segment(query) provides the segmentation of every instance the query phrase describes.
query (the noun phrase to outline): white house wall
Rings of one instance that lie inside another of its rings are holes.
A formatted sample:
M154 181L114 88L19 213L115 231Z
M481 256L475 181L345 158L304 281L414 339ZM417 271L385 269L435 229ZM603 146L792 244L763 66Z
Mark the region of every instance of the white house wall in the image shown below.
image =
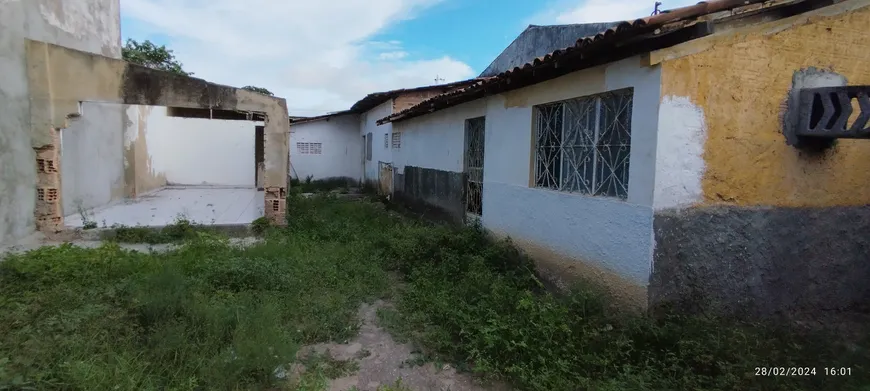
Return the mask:
M393 101L389 100L363 114L360 119L360 140L362 143L362 137L371 132L373 137L372 146L372 159L364 161L364 180L369 181L377 181L378 177L378 161L392 162L392 157L389 145L385 149L384 142L385 135L389 136L392 132L392 124L387 124L378 126L376 121L391 114ZM364 153L365 149L365 145L360 145L360 151Z
M311 175L315 179L321 179L333 177L348 177L357 180L361 179L361 166L363 146L359 128L359 115L346 115L323 120L290 126L290 160L292 167L290 171L290 176L303 179ZM298 147L298 143L321 143L321 154L301 154Z
M465 119L486 115L484 176L482 225L494 233L512 238L519 245L546 257L563 259L558 266L597 280L617 281L633 290L616 292L645 305L645 291L651 271L653 245L652 228L656 141L660 95L660 69L642 66L636 57L608 65L573 73L560 78L397 123L393 126L403 133L401 153L394 154L397 165L411 165L449 171L462 171ZM629 87L634 88L628 198L624 200L533 188L533 106Z
M648 285L652 259L652 207L654 183L657 123L661 76L659 68L641 67L639 58L635 57L597 68L576 72L560 78L490 98L487 111L487 119L482 222L487 228L545 248L555 253L596 264L640 286ZM530 187L533 155L532 136L532 109L535 105L620 89L634 87L628 196L626 200L561 192Z

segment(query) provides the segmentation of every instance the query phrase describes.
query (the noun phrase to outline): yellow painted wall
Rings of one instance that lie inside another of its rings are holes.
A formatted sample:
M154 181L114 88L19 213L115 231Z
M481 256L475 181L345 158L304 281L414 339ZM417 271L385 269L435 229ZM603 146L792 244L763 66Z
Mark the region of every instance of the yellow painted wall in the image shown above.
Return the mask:
M853 0L806 14L737 30L682 45L671 52L692 52L692 44L698 52L662 62L662 96L685 96L704 111L707 128L704 157L706 169L703 179L704 203L727 203L741 205L811 206L857 205L870 203L870 140L839 140L834 148L821 156L809 156L786 144L781 131L781 115L795 72L803 68L815 67L835 72L846 77L850 85L870 84L870 8L865 0Z

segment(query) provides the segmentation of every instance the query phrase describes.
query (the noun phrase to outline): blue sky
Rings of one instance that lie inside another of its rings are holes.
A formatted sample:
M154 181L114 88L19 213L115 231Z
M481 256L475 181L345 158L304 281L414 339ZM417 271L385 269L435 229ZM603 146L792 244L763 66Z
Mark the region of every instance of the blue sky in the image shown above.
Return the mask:
M250 85L262 86L287 99L291 113L308 116L344 109L369 92L434 84L436 76L448 82L477 76L528 24L552 24L614 21L645 16L652 12L654 1L640 0L538 0L335 0L331 2L284 0L122 0L122 38L148 39L173 49L186 70L211 81L235 86ZM662 8L672 8L692 4L696 1L668 0Z

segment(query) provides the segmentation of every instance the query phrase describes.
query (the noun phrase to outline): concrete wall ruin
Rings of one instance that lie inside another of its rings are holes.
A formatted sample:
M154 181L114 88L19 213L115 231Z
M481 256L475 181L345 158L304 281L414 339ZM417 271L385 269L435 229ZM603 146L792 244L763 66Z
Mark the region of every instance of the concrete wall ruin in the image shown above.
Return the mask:
M203 80L150 69L117 60L42 42L27 40L25 46L27 61L27 77L31 104L30 117L30 145L36 153L36 225L41 231L55 231L62 227L62 202L59 152L60 144L58 129L67 127L70 118L80 116L81 102L105 102L109 103L238 110L265 114L265 164L266 216L278 224L283 224L286 199L288 116L285 100L230 87L212 84Z
M37 177L36 152L31 148L30 117L31 107L27 74L26 51L26 39L38 40L119 59L121 55L119 0L85 0L73 1L51 0L29 0L25 1L0 1L0 107L0 243L9 242L30 234L35 226L36 190ZM119 130L122 124L119 118L117 123L106 122L98 125L100 132L110 133ZM122 108L118 107L111 112L118 115Z

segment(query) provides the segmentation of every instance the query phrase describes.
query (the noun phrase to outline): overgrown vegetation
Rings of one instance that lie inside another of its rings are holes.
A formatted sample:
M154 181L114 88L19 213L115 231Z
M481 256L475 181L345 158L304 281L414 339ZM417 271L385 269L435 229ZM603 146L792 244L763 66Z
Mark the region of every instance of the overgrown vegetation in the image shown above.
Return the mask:
M173 50L169 49L164 45L157 45L149 40L145 40L141 42L133 39L128 39L122 49L122 58L126 61L153 69L170 72L185 76L193 76L194 73L185 71L181 62L177 60ZM269 96L274 96L274 94L266 88L248 85L241 88L243 89Z
M136 226L113 225L110 230L103 233L104 240L114 241L122 243L146 243L150 244L171 243L177 243L198 238L198 232L210 231L208 229L198 224L192 222L183 216L177 216L173 223L161 228Z
M274 374L275 369L294 360L296 348L302 344L346 339L355 334L358 324L355 311L362 302L385 296L390 290L387 274L378 265L370 244L360 241L320 240L311 235L270 234L265 243L242 249L231 246L225 238L197 230L181 249L162 254L144 254L125 251L110 242L98 249L84 249L68 246L43 249L8 258L0 264L0 389L156 390L261 389L282 383Z
M0 262L0 388L69 389L174 389L259 389L282 386L297 390L322 390L328 377L353 371L352 364L320 363L291 387L274 372L293 361L299 345L330 340L344 340L357 333L357 306L378 297L391 297L396 309L380 312L382 324L421 347L421 357L455 362L458 368L509 381L523 390L865 390L870 381L866 346L849 350L838 347L836 340L714 319L673 317L657 320L613 313L605 298L582 286L564 297L549 294L536 279L532 266L508 243L493 243L477 228L458 229L406 219L376 203L342 201L331 195L309 198L295 197L287 204L290 221L287 228L272 227L264 231L265 242L245 249L232 247L224 237L194 229L182 248L165 254L132 254L111 243L93 251L71 247L45 248ZM757 377L753 368L807 366L818 369L814 377ZM824 367L851 367L851 376L825 376ZM392 284L392 274L403 278L403 284ZM404 389L400 382L386 390Z
M341 193L348 193L351 188L358 188L360 184L356 180L346 177L331 177L322 179L314 180L312 175L310 175L302 180L293 177L290 181L290 186L291 192L296 194L303 193L312 193L334 191Z
M269 96L275 96L272 92L265 88L253 86L248 85L241 88L243 89L254 92Z
M186 76L192 76L194 73L183 71L183 65L175 57L173 50L168 49L165 45L157 45L148 40L141 42L132 39L128 39L122 49L122 57L126 61L153 69L166 71Z
M839 345L836 338L708 318L672 316L657 320L614 312L604 296L587 287L578 287L568 295L554 295L544 289L535 276L532 265L508 242L492 243L479 228L458 229L389 217L383 213L365 213L366 208L322 198L293 202L294 230L316 238L333 237L338 241L361 237L374 243L383 267L405 278L404 290L397 296L395 311L381 311L381 320L395 332L414 341L425 350L424 356L438 356L456 363L458 368L509 381L524 390L862 390L870 383L868 345L851 350ZM816 367L816 376L791 377L755 376L755 367ZM852 367L852 377L825 376L823 367Z

